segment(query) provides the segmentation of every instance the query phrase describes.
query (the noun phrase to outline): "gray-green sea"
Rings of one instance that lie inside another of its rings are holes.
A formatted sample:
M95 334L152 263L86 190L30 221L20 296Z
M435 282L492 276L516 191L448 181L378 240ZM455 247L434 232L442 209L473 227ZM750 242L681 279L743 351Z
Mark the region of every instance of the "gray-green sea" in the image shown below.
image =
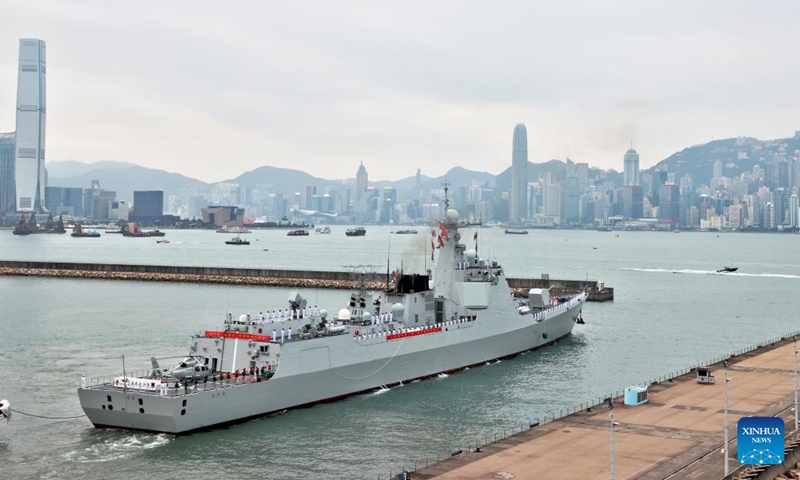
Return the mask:
M485 440L619 390L798 329L799 235L673 233L531 230L529 235L504 235L502 229L478 229L479 254L499 260L509 276L525 277L549 273L552 278L597 279L615 288L614 303L587 303L583 313L586 325L577 325L572 337L556 345L509 360L438 378L199 433L178 437L93 428L87 419L53 421L16 414L9 423L0 422L0 478L43 478L120 479L161 478L376 479ZM0 398L7 398L17 410L47 416L81 415L76 390L81 373L91 377L121 372L123 354L128 369L147 369L150 356L177 357L187 352L189 335L219 326L226 313L251 313L284 307L290 290L253 287L63 279L0 277ZM230 236L202 231L167 231L168 244L110 234L96 239L57 235L13 236L10 231L0 231L0 259L342 270L357 264L378 272L401 265L407 271L424 269L429 261L430 236L422 226L418 235L392 235L392 227L368 227L367 237L345 237L343 227L333 227L333 234L289 238L283 230L253 231L250 246L225 246ZM302 291L311 302L334 312L345 305L347 291ZM728 265L740 267L737 273L717 274L716 270ZM465 230L462 241L473 247L473 230Z

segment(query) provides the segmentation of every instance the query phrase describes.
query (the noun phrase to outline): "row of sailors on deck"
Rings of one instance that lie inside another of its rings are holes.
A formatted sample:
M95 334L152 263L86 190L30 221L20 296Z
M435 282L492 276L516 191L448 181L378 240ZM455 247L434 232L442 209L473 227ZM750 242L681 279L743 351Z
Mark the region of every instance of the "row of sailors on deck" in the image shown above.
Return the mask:
M385 337L385 336L397 334L410 333L436 328L442 328L459 324L467 323L471 320L466 317L459 317L461 318L456 318L440 323L416 327L403 327L396 330L385 330L372 333L359 334L357 330L354 339L362 340Z
M315 317L319 316L319 308L315 305L312 307L306 307L295 309L291 309L267 311L267 313L259 312L259 324L278 322L288 320L294 320L309 317Z
M386 312L384 313L380 313L372 316L372 325L390 323L393 319L393 314L390 312Z
M278 336L278 331L275 329L273 329L271 338L274 342L279 340L282 344L283 343L287 332L284 328L280 328L280 336ZM288 329L288 336L287 340L290 341L292 340L292 329L290 326Z

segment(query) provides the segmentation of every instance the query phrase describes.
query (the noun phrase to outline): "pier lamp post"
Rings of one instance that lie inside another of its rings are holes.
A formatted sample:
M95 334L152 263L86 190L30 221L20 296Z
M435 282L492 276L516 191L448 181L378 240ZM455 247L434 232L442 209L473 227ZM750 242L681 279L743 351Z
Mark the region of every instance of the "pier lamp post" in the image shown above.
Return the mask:
M613 397L609 397L605 400L610 409L611 425L611 473L610 480L615 480L615 438L614 434L615 428L615 421Z
M794 370L793 374L794 380L794 426L793 430L797 429L799 425L798 418L798 391L797 368L798 351L797 344L797 337L793 335L794 347Z
M724 444L723 448L724 456L724 475L728 476L729 472L728 449L728 440L729 438L728 425L728 359L723 360L724 374Z

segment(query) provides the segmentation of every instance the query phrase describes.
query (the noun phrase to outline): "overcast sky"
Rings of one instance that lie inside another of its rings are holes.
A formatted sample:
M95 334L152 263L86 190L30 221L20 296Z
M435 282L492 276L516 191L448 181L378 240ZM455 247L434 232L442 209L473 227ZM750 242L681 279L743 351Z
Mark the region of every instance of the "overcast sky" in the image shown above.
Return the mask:
M417 171L434 177L457 165L498 174L510 165L513 127L521 121L527 125L530 161L541 162L569 155L574 161L622 170L622 157L632 139L645 168L689 145L744 134L765 139L790 136L800 128L800 65L798 61L800 2L788 1L524 1L280 2L158 1L106 2L4 0L0 6L0 131L14 131L18 38L41 38L47 42L47 160L125 161L181 173L207 181L218 181L264 165L295 168L326 178L353 177L362 159L372 179L400 179Z

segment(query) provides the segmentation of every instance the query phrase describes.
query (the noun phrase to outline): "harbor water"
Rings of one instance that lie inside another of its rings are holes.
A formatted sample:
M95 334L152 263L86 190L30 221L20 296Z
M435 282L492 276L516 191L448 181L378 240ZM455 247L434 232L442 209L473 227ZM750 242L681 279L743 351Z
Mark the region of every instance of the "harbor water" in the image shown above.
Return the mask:
M0 425L0 478L161 478L376 479L430 461L471 444L480 443L622 389L798 329L796 292L800 283L800 261L788 253L796 251L797 235L621 232L531 230L529 235L504 235L502 229L463 230L462 242L472 247L476 230L480 255L498 260L508 276L595 279L615 288L614 303L588 303L584 308L585 325L576 325L573 336L556 345L511 359L437 378L244 422L231 426L179 437L93 428L87 419L51 420L18 414ZM169 364L188 352L189 336L202 330L218 328L227 313L251 313L286 307L290 289L234 286L18 277L0 277L0 398L7 398L15 410L47 417L67 417L82 414L76 394L79 378L113 374L128 370L147 369L151 355ZM96 239L54 235L16 236L0 230L0 259L360 271L386 272L387 266L417 272L430 265L430 236L423 227L418 235L393 235L391 227L368 227L366 237L345 237L343 227L332 227L332 234L289 238L283 230L258 230L246 235L250 246L227 246L229 236L208 231L167 231L168 244L157 244L153 238L128 238L111 234ZM346 305L349 291L300 291L311 303L335 312ZM724 266L738 266L736 273L716 273Z

